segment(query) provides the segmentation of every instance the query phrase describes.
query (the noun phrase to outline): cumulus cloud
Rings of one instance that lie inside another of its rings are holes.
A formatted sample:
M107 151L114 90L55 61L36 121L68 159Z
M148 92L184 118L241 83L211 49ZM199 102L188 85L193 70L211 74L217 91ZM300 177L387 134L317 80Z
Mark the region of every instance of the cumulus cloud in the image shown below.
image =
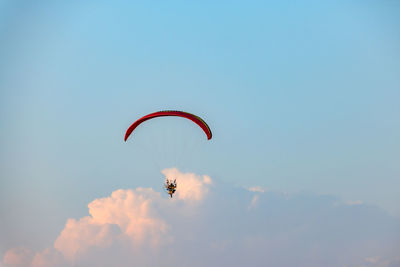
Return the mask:
M400 243L399 229L400 225L399 221L380 210L361 203L356 205L341 204L337 198L326 196L299 193L292 195L269 191L259 187L244 189L216 183L208 176L182 172L175 168L162 170L166 178L178 180L178 189L173 199L150 188L122 189L114 191L110 196L93 200L88 206L90 214L79 219L69 219L52 246L35 254L31 250L23 248L11 249L4 254L3 265L10 266L170 266L395 266Z
M124 245L129 245L132 249L146 246L148 249L155 248L161 245L170 243L172 238L168 233L169 225L161 215L165 209L174 208L168 202L169 200L161 197L160 193L155 191L150 188L138 188L134 190L118 190L113 192L110 196L92 201L88 206L90 215L77 220L73 219L69 219L66 224L60 235L54 243L54 248L61 252L66 260L73 262L79 254L85 254L90 248L106 248L118 243L125 241L131 243ZM195 202L202 200L208 191L207 186L212 183L211 178L207 176L201 176L190 173L182 173L175 168L163 170L164 175L170 179L176 179L179 187L176 193L176 198L179 200Z
M168 168L170 169L165 169L161 172L167 177L165 178L172 180L176 179L179 187L176 193L176 198L187 201L198 201L202 200L209 190L207 186L212 184L212 181L210 177L206 175L197 175L193 173L182 173L176 168Z
M51 267L55 266L60 267L64 267L71 266L71 262L66 261L63 257L61 253L53 248L48 248L44 250L44 251L36 253L31 263L31 267ZM27 266L29 265L24 265Z
M165 222L156 216L156 212L157 202L160 202L160 194L151 189L141 188L134 190L118 190L113 192L110 197L93 200L88 206L90 216L83 217L79 220L69 219L60 235L55 242L54 247L63 254L66 259L73 260L77 253L85 253L89 247L109 247L115 239L126 237L134 244L146 242L151 245L155 245L160 242L161 236L166 232L167 226Z
M28 266L31 261L33 257L33 254L31 250L26 248L20 247L16 248L13 248L7 251L3 257L3 260L4 264L15 266Z

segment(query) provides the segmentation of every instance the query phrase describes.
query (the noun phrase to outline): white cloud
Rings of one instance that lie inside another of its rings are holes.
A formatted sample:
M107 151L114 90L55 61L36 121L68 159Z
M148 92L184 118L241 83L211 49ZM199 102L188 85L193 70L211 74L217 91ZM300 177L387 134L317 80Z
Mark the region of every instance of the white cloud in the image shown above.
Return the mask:
M36 253L31 263L31 267L56 267L54 266L60 267L67 266L71 266L71 262L66 261L63 257L62 254L53 248L48 248L40 252Z
M68 219L63 229L52 246L34 255L29 249L20 248L7 250L3 258L3 263L7 266L30 266L35 267L58 266L258 266L390 266L386 263L393 263L396 247L399 243L399 222L381 211L364 205L332 204L339 203L337 198L326 196L299 194L287 196L280 193L268 192L259 187L246 189L215 184L209 176L181 172L175 168L163 170L163 174L170 179L177 179L178 187L175 198L171 199L150 188L122 189L114 191L110 196L93 200L88 206L90 214L79 219Z
M177 180L178 187L177 188L176 196L175 198L187 201L201 201L208 192L208 185L212 185L212 181L210 177L206 175L197 175L193 173L182 173L176 168L171 168L165 169L162 172L168 179Z
M7 251L3 257L3 263L7 265L16 266L28 266L31 261L33 257L33 252L29 249L21 247L17 247L19 248L13 248Z
M252 192L257 192L264 193L265 191L265 189L259 186L254 186L247 189Z

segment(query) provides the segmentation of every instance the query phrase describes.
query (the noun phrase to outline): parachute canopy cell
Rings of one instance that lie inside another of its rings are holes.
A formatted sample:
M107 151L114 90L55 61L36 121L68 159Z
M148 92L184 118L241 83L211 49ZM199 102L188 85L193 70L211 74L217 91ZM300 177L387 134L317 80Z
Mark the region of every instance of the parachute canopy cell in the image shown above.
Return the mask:
M169 116L173 116L182 117L190 120L197 124L204 132L206 135L209 141L212 137L212 133L209 127L205 121L196 115L181 111L169 110L165 110L167 111L160 111L149 114L144 116L136 121L127 129L124 140L126 141L134 130L137 127L142 123L147 120L159 117Z

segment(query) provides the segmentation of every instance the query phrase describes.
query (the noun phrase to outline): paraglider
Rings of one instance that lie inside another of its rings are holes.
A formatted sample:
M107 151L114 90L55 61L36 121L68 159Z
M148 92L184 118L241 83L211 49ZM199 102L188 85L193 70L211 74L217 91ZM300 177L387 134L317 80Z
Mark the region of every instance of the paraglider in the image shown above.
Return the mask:
M205 121L201 118L193 114L181 111L171 110L166 110L164 111L160 111L149 114L142 117L134 122L127 130L125 134L124 141L126 142L129 137L140 124L148 120L160 117L171 116L181 117L188 119L192 121L196 124L203 130L206 135L208 140L212 139L212 134L211 130ZM175 193L177 188L177 184L176 179L172 181L167 179L164 185L167 192L172 199L173 194Z
M181 111L170 110L166 110L164 111L160 111L146 115L134 122L127 130L124 139L126 141L135 129L142 123L147 120L159 117L169 116L173 116L182 117L190 120L197 124L204 132L207 136L208 141L212 138L212 134L211 130L205 121L196 115Z
M168 179L167 178L164 186L167 191L167 193L170 195L171 199L176 190L177 186L176 179L174 179L174 181Z

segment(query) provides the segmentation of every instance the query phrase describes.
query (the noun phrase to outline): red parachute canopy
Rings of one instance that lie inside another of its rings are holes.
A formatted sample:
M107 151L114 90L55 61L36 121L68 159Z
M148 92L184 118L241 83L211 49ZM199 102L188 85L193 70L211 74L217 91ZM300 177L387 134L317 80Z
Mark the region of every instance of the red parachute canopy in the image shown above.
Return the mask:
M208 141L212 138L212 133L209 127L204 120L197 116L183 111L165 110L167 111L160 111L146 115L136 121L127 129L124 140L126 141L134 130L138 126L145 121L151 119L159 117L168 116L176 116L185 118L190 120L197 124L199 126L200 126L207 136Z

